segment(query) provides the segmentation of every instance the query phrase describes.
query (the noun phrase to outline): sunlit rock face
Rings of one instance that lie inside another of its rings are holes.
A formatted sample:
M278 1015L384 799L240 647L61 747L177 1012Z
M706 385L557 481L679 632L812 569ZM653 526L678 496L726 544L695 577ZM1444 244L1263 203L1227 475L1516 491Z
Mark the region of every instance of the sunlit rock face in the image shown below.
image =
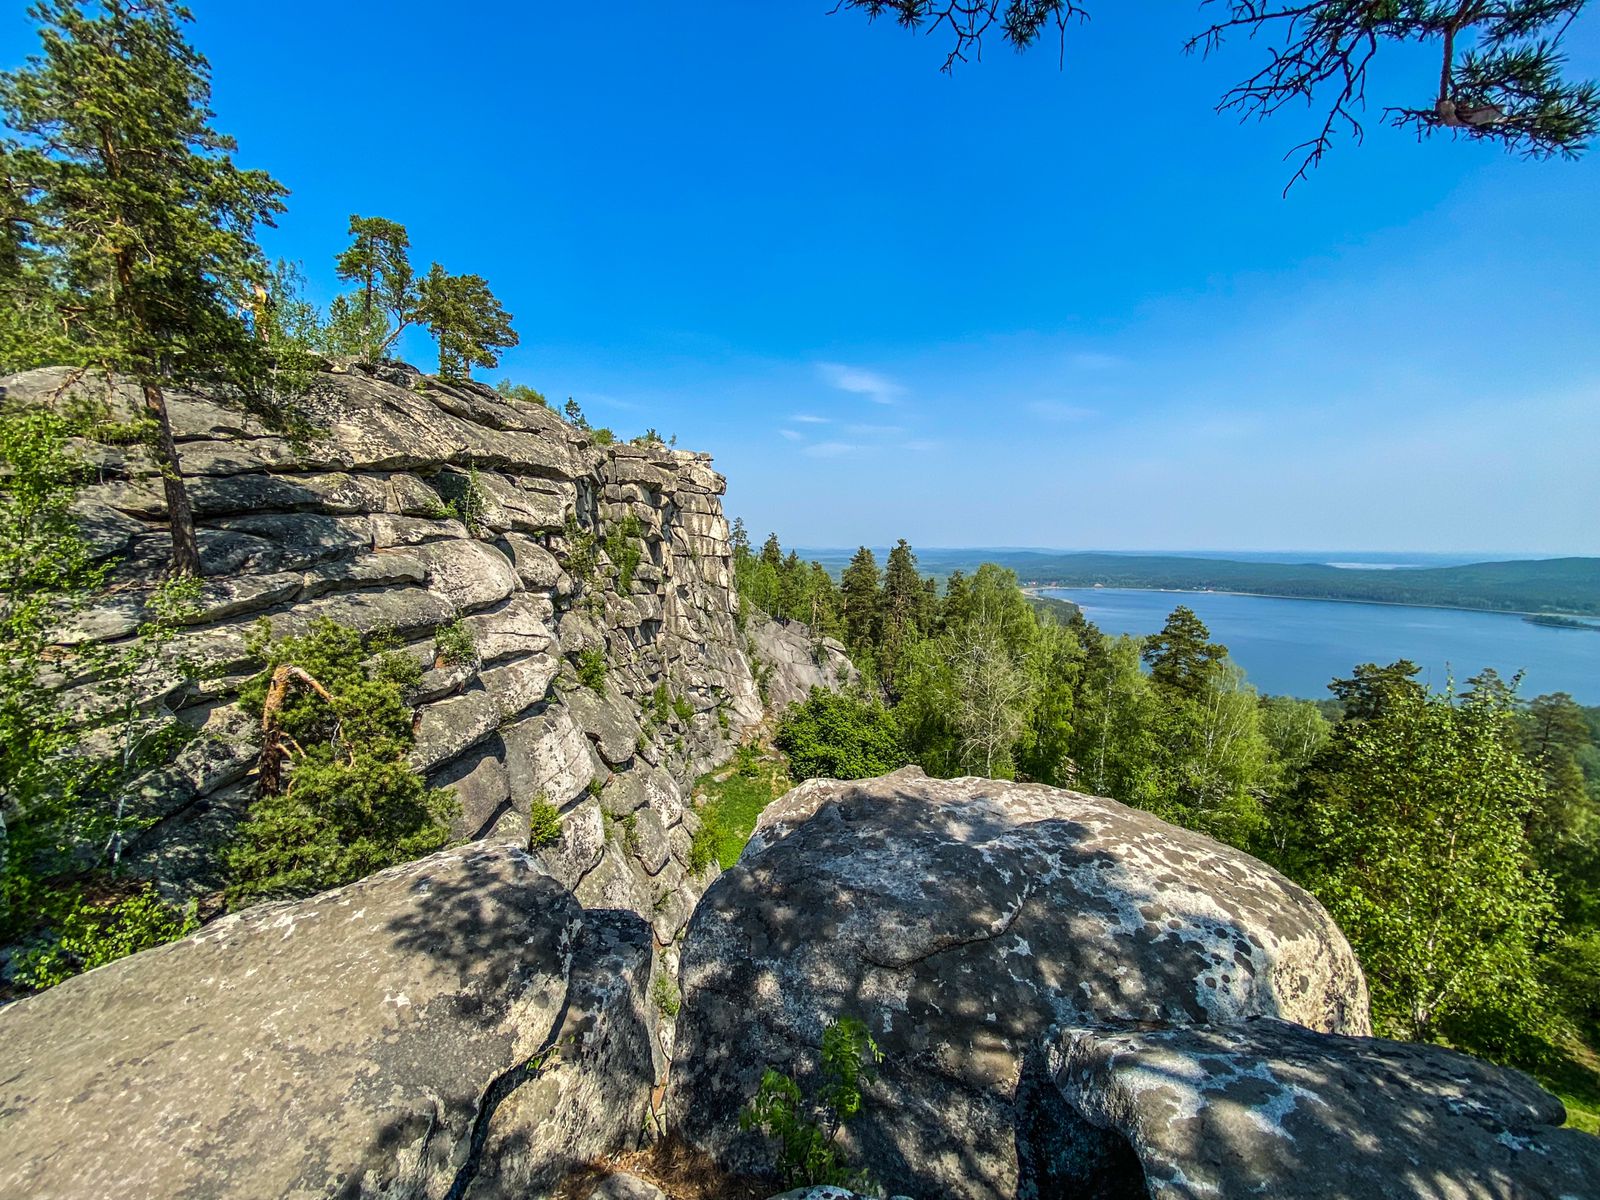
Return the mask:
M761 704L737 618L721 478L704 455L654 445L600 445L541 406L510 402L482 384L447 384L397 364L322 372L305 403L311 431L293 440L205 397L174 391L167 399L197 521L205 579L199 612L171 649L206 664L208 678L173 695L181 718L204 732L171 767L139 781L135 815L151 823L123 860L177 901L215 891L224 883L218 849L249 811L257 734L234 698L252 668L244 638L263 617L277 634L303 633L317 616L366 632L389 631L424 669L412 759L433 784L454 789L462 807L455 835L527 842L529 808L541 798L564 813L564 844L539 850L568 885L596 895L646 916L665 945L680 930L706 879L687 870L692 824L681 799L694 775L727 757L731 742L761 717ZM114 642L134 635L170 552L162 484L141 449L84 444L80 451L98 470L76 507L97 553L114 562L113 589L62 629L63 642ZM140 398L95 376L50 367L1 380L8 404L105 404L114 421L135 415ZM645 846L583 805L601 789L640 799L629 811L654 834ZM478 661L454 664L435 657L434 630L458 619L474 635ZM608 670L599 688L583 687L573 669L584 651L601 652ZM636 561L626 574L607 549Z
M1244 853L1110 800L1044 787L978 779L932 780L912 768L873 781L805 783L766 810L740 862L711 887L692 920L682 958L684 1007L678 1028L670 1113L689 1135L734 1167L757 1167L771 1152L738 1129L737 1116L767 1066L812 1071L822 1027L843 1013L865 1019L885 1054L882 1081L849 1135L885 1187L913 1195L1011 1196L1018 1184L1014 1102L1026 1059L1057 1029L1095 1025L1223 1026L1265 1016L1332 1033L1369 1033L1365 982L1344 936L1311 895Z
M780 712L806 699L812 689L837 690L859 682L859 674L842 644L833 638L818 636L803 624L777 621L755 613L746 627L747 644L766 703L772 710Z

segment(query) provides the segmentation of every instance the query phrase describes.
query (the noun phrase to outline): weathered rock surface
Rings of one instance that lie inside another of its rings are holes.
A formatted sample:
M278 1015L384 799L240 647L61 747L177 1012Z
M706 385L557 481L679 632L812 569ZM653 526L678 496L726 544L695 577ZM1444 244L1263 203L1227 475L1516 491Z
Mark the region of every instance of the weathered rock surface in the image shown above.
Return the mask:
M1268 1018L1227 1026L1067 1029L1046 1046L1023 1089L1018 1141L1023 1167L1022 1195L1200 1199L1265 1194L1287 1200L1559 1200L1600 1195L1600 1139L1558 1125L1564 1118L1562 1105L1524 1076L1439 1047L1327 1035Z
M1013 1100L1026 1058L1041 1037L1057 1029L1097 1022L1228 1023L1269 1015L1329 1032L1368 1033L1366 986L1349 946L1324 910L1305 891L1243 853L1111 801L1038 786L973 779L937 781L911 768L873 781L805 783L767 809L739 863L709 888L691 922L682 957L683 1010L678 1025L670 1115L687 1136L734 1169L753 1170L770 1161L770 1151L737 1128L737 1111L753 1096L765 1066L811 1073L822 1027L844 1013L865 1019L885 1052L882 1083L849 1135L883 1185L919 1195L1010 1196L1017 1185Z
M419 708L412 762L436 784L456 789L462 804L459 837L526 829L527 809L539 797L569 809L588 785L646 764L660 767L673 786L658 808L662 830L677 825L683 789L763 715L756 685L738 630L722 481L702 455L655 446L602 445L540 406L508 401L480 383L446 383L393 363L323 373L305 405L317 433L300 445L203 396L172 391L168 404L194 506L206 575L199 611L171 648L215 667L216 679L177 697L180 718L198 727L257 667L244 648L248 626L264 617L277 635L302 634L321 616L365 633L392 632L426 671L412 702ZM124 863L178 901L216 889L220 845L248 811L255 731L244 728L206 762L191 755L142 789L142 817L154 822L128 849ZM163 488L141 449L83 443L80 451L98 470L76 507L97 554L115 557L115 590L73 617L58 636L69 644L126 639L151 615L146 601L169 553ZM127 419L141 404L133 389L51 368L0 379L8 403L53 404L81 396L108 404L112 419ZM472 634L477 654L472 662L434 662L437 630L457 620ZM640 558L624 596L618 567L606 555L607 537L626 527ZM602 649L609 669L602 692L577 687L572 667L583 649ZM673 877L684 895L664 902L674 914L691 908L702 882L682 870ZM660 687L689 704L663 723L646 716Z
M653 950L645 923L631 914L588 915L521 850L478 843L443 852L304 901L266 905L221 919L189 939L121 960L0 1011L0 1040L7 1066L0 1088L0 1195L69 1200L207 1197L444 1196L460 1178L474 1196L499 1196L497 1179L549 1179L581 1158L622 1148L638 1129L652 1078L643 996ZM496 1170L489 1178L473 1145L474 1123L496 1101L486 1131ZM523 1087L507 1090L554 1046L555 1067Z
M664 1192L653 1184L626 1172L617 1171L607 1176L589 1194L589 1200L667 1200Z
M779 712L806 699L812 689L837 690L859 681L859 674L842 644L833 638L818 638L805 625L775 621L759 613L751 616L746 627L747 643L766 702L772 710Z
M489 1120L480 1158L463 1200L518 1200L547 1194L572 1163L593 1161L635 1142L644 1126L650 1091L656 1079L649 986L655 950L649 926L634 912L587 912L576 938L561 1024L545 1056L524 1081L499 1102Z

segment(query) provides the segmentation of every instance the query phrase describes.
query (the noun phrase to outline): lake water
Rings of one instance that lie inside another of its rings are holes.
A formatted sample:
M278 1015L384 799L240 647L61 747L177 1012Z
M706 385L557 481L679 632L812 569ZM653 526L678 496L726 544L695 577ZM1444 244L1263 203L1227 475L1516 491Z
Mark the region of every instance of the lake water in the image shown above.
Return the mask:
M1141 635L1157 632L1174 606L1185 604L1195 612L1262 693L1327 698L1326 684L1335 677L1348 677L1354 664L1407 658L1423 667L1421 678L1439 688L1453 675L1458 684L1490 665L1507 678L1524 669L1523 697L1564 690L1585 705L1600 705L1600 632L1540 627L1511 614L1221 594L1116 589L1050 588L1041 593L1078 603L1090 620L1107 633Z

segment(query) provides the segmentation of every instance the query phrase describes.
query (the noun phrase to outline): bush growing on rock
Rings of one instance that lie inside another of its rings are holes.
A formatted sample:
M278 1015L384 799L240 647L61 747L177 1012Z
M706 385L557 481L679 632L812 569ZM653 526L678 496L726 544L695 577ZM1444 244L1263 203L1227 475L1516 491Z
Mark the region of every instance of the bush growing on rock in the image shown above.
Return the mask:
M412 713L404 691L420 674L414 661L380 646L365 646L360 634L320 618L306 635L269 642L270 626L260 622L248 646L265 663L267 668L241 690L241 704L258 720L265 713L284 745L293 748L286 787L273 784L268 752L263 752L263 792L226 855L230 872L229 903L236 907L263 899L311 894L441 849L447 841L457 802L448 790L430 789L404 757L412 744ZM301 686L283 687L292 676Z
M559 809L541 792L530 807L529 816L530 831L529 840L530 847L536 849L552 845L561 840L563 831Z
M641 524L636 516L630 515L623 520L611 526L604 539L604 548L607 556L618 571L617 589L625 597L632 589L633 576L643 556L643 547L640 541L643 531Z
M182 910L163 902L154 887L145 887L112 904L96 904L80 898L61 922L54 942L23 955L17 970L17 980L24 986L42 990L57 985L68 978L132 954L183 937L198 926L195 902Z
M861 1087L872 1079L882 1054L863 1021L845 1015L825 1026L821 1041L821 1085L809 1102L795 1079L769 1067L764 1074L756 1097L740 1116L741 1129L756 1129L778 1141L777 1171L786 1188L828 1185L864 1190L871 1186L866 1171L849 1169L837 1139L845 1124L860 1114L864 1101Z
M887 773L905 765L907 761L895 716L877 702L847 694L814 689L806 702L791 709L780 727L774 743L789 755L794 778L860 779Z
M581 683L597 692L603 689L608 669L603 650L597 647L589 647L580 651L576 668L578 677Z
M435 633L435 662L446 665L471 665L479 661L476 640L471 629L458 619L437 629Z

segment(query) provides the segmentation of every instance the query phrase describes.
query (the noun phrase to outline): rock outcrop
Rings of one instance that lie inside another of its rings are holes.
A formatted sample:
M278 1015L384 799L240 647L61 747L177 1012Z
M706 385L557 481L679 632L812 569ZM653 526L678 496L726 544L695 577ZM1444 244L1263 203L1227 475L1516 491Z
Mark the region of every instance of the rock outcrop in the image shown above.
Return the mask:
M1039 1079L1025 1082L1018 1142L1024 1167L1021 1195L1195 1199L1265 1194L1284 1200L1395 1200L1434 1196L1458 1200L1563 1200L1600 1194L1600 1138L1557 1127L1565 1117L1561 1103L1525 1077L1440 1047L1328 1035L1264 1017L1238 1025L1064 1030L1041 1055Z
M746 642L763 698L772 711L781 712L796 703L804 701L813 689L838 690L859 682L859 674L842 644L832 637L819 637L804 625L791 622L779 622L758 613L751 615L746 627Z
M313 430L299 442L202 397L174 391L167 399L195 512L205 579L198 611L169 649L205 665L207 676L169 696L180 718L203 733L169 769L153 774L135 790L144 831L125 853L124 864L178 900L215 891L223 883L217 850L250 808L256 734L233 698L254 667L244 647L248 629L263 617L277 634L302 633L319 616L359 630L392 632L424 668L413 761L433 784L454 788L462 806L456 836L527 839L529 806L541 797L563 810L564 843L540 852L569 887L645 915L664 945L678 933L705 881L690 874L683 794L695 775L726 756L729 742L762 717L759 695L737 630L728 531L719 500L725 484L704 456L660 446L600 445L541 406L511 402L481 384L450 384L387 364L321 374L306 405ZM72 620L63 640L116 643L149 617L149 591L170 555L162 486L142 450L84 444L99 475L76 506L98 554L116 563L111 592ZM135 415L136 396L62 369L44 369L0 380L9 404L108 403L113 421ZM477 660L453 664L435 655L434 633L457 619L473 635ZM585 651L603 651L607 676L597 689L581 685L573 667ZM650 831L636 840L615 816Z
M304 901L265 905L216 921L191 938L120 960L0 1011L0 1041L8 1064L0 1092L0 1195L67 1200L209 1197L521 1197L553 1183L569 1165L628 1145L641 1129L652 1082L647 1008L654 947L644 921L631 914L588 914L522 850L476 844L435 855Z
M846 1013L865 1019L885 1054L882 1080L864 1116L848 1128L860 1158L886 1188L911 1194L983 1197L1013 1194L1018 1182L1014 1101L1026 1058L1054 1030L1100 1023L1223 1024L1271 1016L1327 1032L1368 1033L1365 981L1344 937L1310 895L1248 855L1114 802L1044 787L977 779L932 781L913 768L874 780L805 783L765 810L739 863L711 886L694 915L682 953L683 1012L679 1020L668 1115L687 1136L734 1170L758 1170L771 1153L736 1120L768 1065L808 1075L824 1024Z

